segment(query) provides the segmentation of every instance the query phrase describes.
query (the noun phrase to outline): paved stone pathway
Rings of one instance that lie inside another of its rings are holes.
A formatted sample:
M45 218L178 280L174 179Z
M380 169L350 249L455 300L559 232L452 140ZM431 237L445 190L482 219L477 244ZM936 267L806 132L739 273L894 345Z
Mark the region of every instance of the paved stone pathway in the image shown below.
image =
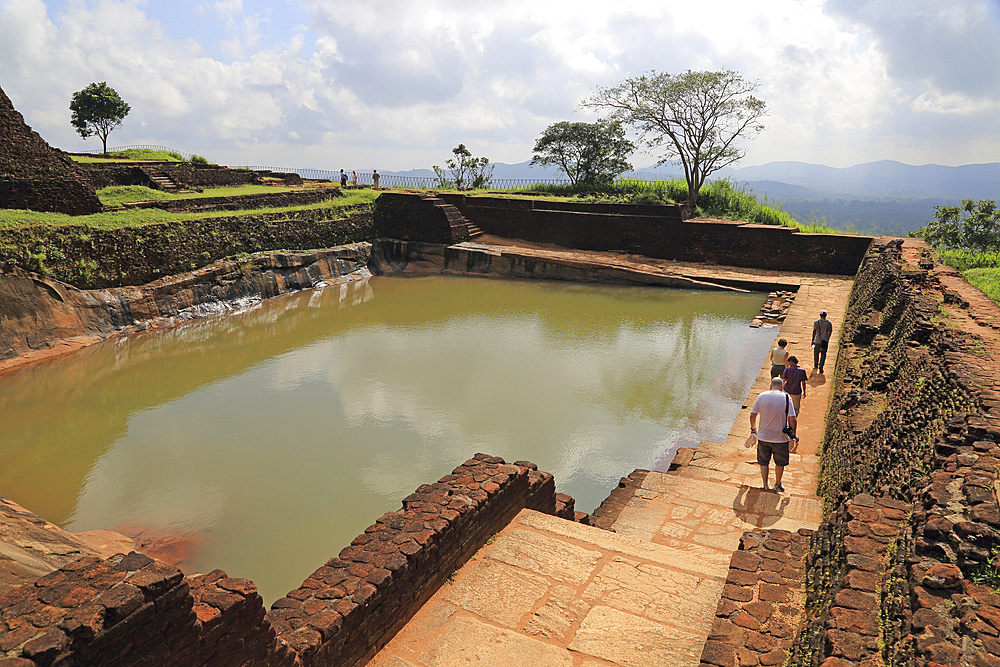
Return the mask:
M783 494L762 490L754 451L742 447L749 432L748 413L759 391L767 390L769 365L762 359L761 371L724 443L703 442L689 464L672 473L647 472L608 531L525 510L436 594L369 664L376 667L425 667L453 665L652 666L698 665L727 576L730 560L745 530L816 528L822 517L822 503L816 496L817 450L822 438L839 333L851 286L850 278L789 274L725 267L685 266L643 258L641 263L709 279L772 280L775 285L798 285L797 296L779 332L805 368L812 368L810 341L812 323L822 308L828 310L835 329L824 376L812 372L799 426L801 444L785 473ZM632 258L613 256L606 261L629 262ZM552 250L582 255L602 254Z

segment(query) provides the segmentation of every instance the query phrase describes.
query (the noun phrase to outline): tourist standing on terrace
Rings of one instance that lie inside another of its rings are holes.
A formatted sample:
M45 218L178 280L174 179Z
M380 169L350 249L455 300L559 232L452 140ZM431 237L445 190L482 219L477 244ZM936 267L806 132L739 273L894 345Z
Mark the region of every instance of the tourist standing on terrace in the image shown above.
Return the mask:
M812 343L814 354L814 367L821 375L824 371L824 367L829 343L833 329L832 324L827 318L827 311L823 310L820 313L820 318L814 321L812 336Z
M373 170L373 188L378 188L379 186L380 175L378 174L377 170Z
M772 378L781 376L785 368L785 363L788 357L787 343L786 339L778 339L777 346L772 349L769 356L772 365L770 375Z
M807 375L806 371L798 366L798 359L794 356L790 356L786 359L788 364L781 376L784 381L783 389L791 398L797 416L800 412L801 400L806 396L806 385Z
M340 183L342 187L346 186L347 184L347 176L344 170L342 168L340 171Z
M772 377L769 390L758 395L749 417L750 429L757 437L757 462L761 469L762 487L765 491L771 488L781 493L785 490L781 482L785 466L789 464L789 432L793 435L796 424L795 417L796 413L789 396L782 391L782 379ZM775 485L769 488L769 466L773 455L775 466ZM757 420L760 415L760 430L757 429Z
M357 187L358 183L358 178L356 170L352 170L352 186Z

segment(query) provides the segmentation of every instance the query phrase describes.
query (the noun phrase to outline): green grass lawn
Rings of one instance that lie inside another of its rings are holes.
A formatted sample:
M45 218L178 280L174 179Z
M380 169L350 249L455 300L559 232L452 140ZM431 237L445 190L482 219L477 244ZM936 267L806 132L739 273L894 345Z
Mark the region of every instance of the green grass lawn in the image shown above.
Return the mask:
M143 186L110 186L96 191L102 204L106 206L120 206L126 203L155 200L168 200L239 196L244 195L289 192L323 187L317 184L310 183L303 186L254 185L232 186L206 188L201 192L194 192L172 193Z
M971 284L979 289L983 292L992 300L996 303L1000 304L1000 268L981 268L969 269L962 274Z
M71 156L74 161L88 163L131 162L165 161L172 162L185 162L184 158L180 153L173 151L161 151L149 149L129 149L124 151L106 154L96 154L92 157L86 156Z
M222 217L328 208L332 209L347 208L364 204L371 204L379 193L369 189L351 190L346 196L311 205L279 208L268 208L248 210L187 213L175 213L154 209L137 209L112 211L83 216L73 216L57 213L46 213L24 210L0 209L0 229L44 225L89 225L97 228L110 229L212 217ZM244 188L219 188L215 191L229 191L229 194L250 194L255 193ZM207 191L200 196L217 196ZM271 186L248 186L252 188L267 188ZM288 190L290 188L277 188L276 191Z

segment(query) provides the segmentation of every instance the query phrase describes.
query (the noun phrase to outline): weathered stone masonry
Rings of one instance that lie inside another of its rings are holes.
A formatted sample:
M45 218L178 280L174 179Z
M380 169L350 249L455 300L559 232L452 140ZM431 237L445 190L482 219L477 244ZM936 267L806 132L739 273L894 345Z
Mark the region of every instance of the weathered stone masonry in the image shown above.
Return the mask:
M570 497L555 493L554 478L527 461L507 465L502 458L478 454L435 483L421 486L403 501L403 509L383 515L361 535L266 612L251 580L230 578L220 571L186 577L177 569L136 553L107 559L87 557L0 597L0 667L25 667L37 665L117 665L121 664L194 665L361 665L375 654L446 579L524 507L573 519L573 503Z
M925 254L915 266L906 266L899 241L878 244L866 257L854 287L842 335L836 375L838 382L827 422L820 483L829 511L817 532L801 534L809 543L804 555L791 564L804 570L805 618L793 639L768 630L769 640L789 652L788 665L856 666L961 664L979 667L1000 665L1000 597L991 587L973 582L995 563L1000 542L1000 514L995 487L1000 456L1000 401L994 367L973 337L942 324L940 305L947 296L933 277L934 264ZM701 660L716 666L775 664L745 651L755 631L745 591L734 591L720 602L716 624ZM738 553L734 558L729 575L753 585L743 572L747 557Z
M68 157L53 149L35 132L31 130L5 93L0 88L0 209L26 209L75 215L95 213L103 209L88 175Z

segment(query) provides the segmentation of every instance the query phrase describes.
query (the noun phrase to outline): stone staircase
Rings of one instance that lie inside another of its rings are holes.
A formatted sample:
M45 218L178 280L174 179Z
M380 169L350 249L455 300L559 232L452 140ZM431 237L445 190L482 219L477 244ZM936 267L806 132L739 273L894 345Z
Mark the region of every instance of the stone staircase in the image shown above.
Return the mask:
M421 199L438 208L445 214L452 230L452 238L454 242L461 242L469 240L483 234L479 228L464 217L457 207L438 198L432 195L422 195Z
M177 192L183 189L182 185L177 182L167 173L162 170L147 168L143 170L149 178L155 189L159 189L168 192Z
M763 364L740 412L722 442L702 441L696 450L682 449L667 471L638 470L629 475L584 525L524 509L448 581L367 666L372 667L443 667L457 664L496 667L539 665L566 667L697 667L704 662L716 665L776 665L782 662L802 612L801 572L770 558L742 555L732 571L733 555L744 550L744 534L765 535L763 553L770 556L779 536L788 544L800 529L816 529L823 517L823 501L815 494L819 463L818 451L823 435L833 377L812 376L800 421L801 451L793 452L783 478L785 493L763 490L754 450L742 446L749 432L748 411L759 393L769 388L769 365ZM779 332L797 350L807 348L815 313L825 308L841 323L852 283L851 279L784 276L800 286ZM739 661L731 655L711 654L728 624L747 628L748 646L740 646ZM728 620L735 603L753 602L753 609L777 619L766 637L747 614ZM762 571L744 572L738 568L756 558ZM836 328L830 351L835 359L839 332Z

